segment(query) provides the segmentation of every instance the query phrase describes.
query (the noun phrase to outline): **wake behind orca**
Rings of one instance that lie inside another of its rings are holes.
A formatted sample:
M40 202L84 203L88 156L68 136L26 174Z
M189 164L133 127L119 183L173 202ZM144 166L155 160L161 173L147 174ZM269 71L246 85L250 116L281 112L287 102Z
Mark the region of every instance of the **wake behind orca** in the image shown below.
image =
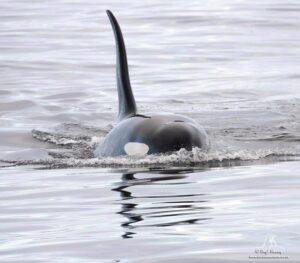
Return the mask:
M132 92L129 75L126 51L124 41L120 27L114 15L107 9L107 14L110 20L114 33L116 45L116 68L117 82L119 106L118 123L106 136L96 149L95 156L103 156L140 155L172 152L184 148L190 151L194 146L206 150L209 146L209 141L208 136L204 129L195 121L187 117L180 115L175 115L159 114L150 116L138 114L134 97Z

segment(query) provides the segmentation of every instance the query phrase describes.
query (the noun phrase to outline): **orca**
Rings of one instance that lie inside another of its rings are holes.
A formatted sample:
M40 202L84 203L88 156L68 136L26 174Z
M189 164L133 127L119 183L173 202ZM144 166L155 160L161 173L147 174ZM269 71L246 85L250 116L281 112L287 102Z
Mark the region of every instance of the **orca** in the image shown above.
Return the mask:
M177 151L183 148L190 151L195 147L203 149L208 149L210 144L208 136L205 130L194 120L185 116L180 115L160 114L151 115L138 114L136 105L130 82L125 44L120 27L115 17L110 10L106 10L107 14L111 23L115 38L116 52L116 75L119 105L118 122L116 126L108 133L100 144L95 149L95 156L100 157L112 157L126 155L140 156L150 154L162 154Z

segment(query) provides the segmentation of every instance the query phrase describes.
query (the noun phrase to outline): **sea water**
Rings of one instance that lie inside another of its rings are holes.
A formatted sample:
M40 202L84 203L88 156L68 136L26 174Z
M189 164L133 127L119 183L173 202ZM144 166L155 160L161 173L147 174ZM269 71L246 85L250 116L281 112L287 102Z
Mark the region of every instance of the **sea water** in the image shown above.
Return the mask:
M298 249L300 245L299 171L300 137L300 45L300 5L297 0L235 1L220 0L210 1L100 1L91 0L13 1L3 0L0 4L0 203L0 262L201 262L223 262L233 260L250 261L260 256L266 262L276 256L278 260L300 261ZM93 154L95 147L116 124L117 104L114 37L105 9L113 11L121 25L126 43L132 87L140 113L169 113L184 114L197 120L207 131L211 140L210 151L195 149L190 152L183 149L170 154L139 157L95 158Z

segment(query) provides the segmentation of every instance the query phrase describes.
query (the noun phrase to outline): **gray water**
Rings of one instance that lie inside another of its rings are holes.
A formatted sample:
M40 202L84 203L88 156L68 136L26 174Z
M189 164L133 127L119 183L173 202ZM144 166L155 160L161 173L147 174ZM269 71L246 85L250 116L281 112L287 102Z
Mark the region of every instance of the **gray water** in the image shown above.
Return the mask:
M257 250L277 249L291 261L300 259L299 201L300 135L300 4L297 0L235 1L129 1L62 0L44 1L15 1L1 0L0 5L0 182L1 187L0 234L0 261L7 262L180 262L221 261L230 260L251 261L251 256L260 255ZM205 127L211 139L211 149L205 152L195 149L191 152L183 150L167 155L138 157L95 158L92 151L115 124L117 112L117 99L115 79L115 50L112 30L105 13L105 9L112 9L121 24L127 48L132 86L140 113L158 112L183 114L195 119Z

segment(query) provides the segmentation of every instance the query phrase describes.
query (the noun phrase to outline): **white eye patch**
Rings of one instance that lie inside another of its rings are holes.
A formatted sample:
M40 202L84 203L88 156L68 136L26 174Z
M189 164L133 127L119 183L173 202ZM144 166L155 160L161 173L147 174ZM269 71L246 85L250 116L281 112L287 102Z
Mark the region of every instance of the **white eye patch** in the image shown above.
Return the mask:
M149 146L147 144L136 142L128 142L124 147L124 151L125 149L126 154L131 155L139 156L147 154L149 150Z

